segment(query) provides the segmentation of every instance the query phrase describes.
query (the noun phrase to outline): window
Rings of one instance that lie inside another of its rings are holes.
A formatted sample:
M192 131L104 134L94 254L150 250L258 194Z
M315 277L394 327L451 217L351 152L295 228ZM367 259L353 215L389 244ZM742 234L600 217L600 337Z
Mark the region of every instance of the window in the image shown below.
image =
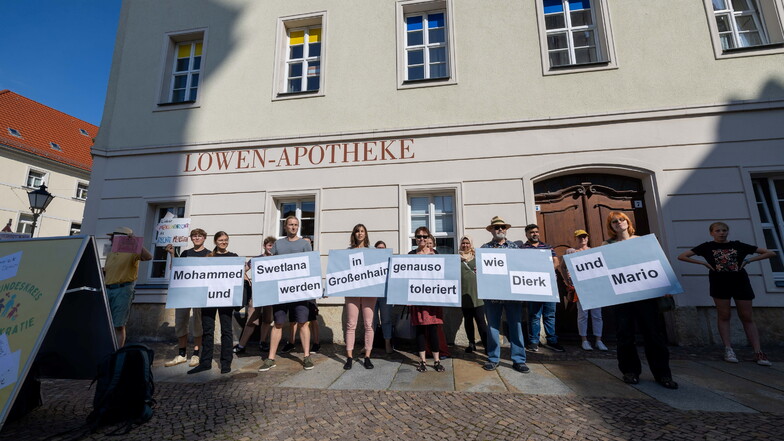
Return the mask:
M172 34L167 34L165 38L166 60L159 102L159 106L179 105L187 107L194 104L198 98L198 94L202 81L203 62L205 49L206 30L200 30L191 32Z
M777 286L784 286L784 265L782 261L782 238L784 238L784 178L756 178L752 180L757 206L765 243L764 247L775 252L776 256L769 260Z
M184 217L185 208L184 205L174 205L170 206L160 206L156 207L155 212L152 238L152 242L150 248L153 258L149 265L149 279L168 279L169 275L169 263L170 256L165 250L165 246L160 246L156 245L157 239L155 231L155 226L170 212L177 218Z
M398 24L399 34L398 38L399 52L399 87L418 87L456 83L453 64L455 59L451 42L454 41L453 30L450 24L451 10L451 1L433 1L409 0L398 2Z
M50 142L50 145L52 149L58 151L62 151L62 149L59 144L52 142Z
M275 97L281 99L316 96L322 96L324 92L324 77L322 69L324 65L326 17L325 11L311 14L281 18L278 23L279 34L277 64L278 68L275 73Z
M20 132L16 129L12 128L8 128L8 133L13 136L20 138L22 138L22 136Z
M90 136L88 132L84 129L79 129L80 134L81 134L88 137Z
M609 15L607 11L606 0L538 0L537 5L541 12L538 16L543 59L544 73L551 74L567 71L615 68L614 55L609 25Z
M47 172L30 169L27 177L26 186L32 188L37 188L46 183Z
M423 226L427 227L436 239L436 249L441 254L453 254L457 251L456 244L456 223L454 207L454 196L450 194L435 194L431 195L416 194L408 196L409 217L410 221L409 236L412 249L416 248L414 234L417 228Z
M80 235L81 225L80 223L71 223L69 236L70 234L71 236L76 235Z
M706 9L709 16L710 30L713 35L715 55L719 58L730 56L742 56L784 51L784 32L782 28L781 18L784 11L781 0L704 0Z
M77 183L76 195L75 196L77 199L86 200L87 196L88 188L88 184L79 182L81 183Z
M300 221L300 230L298 235L304 237L314 238L315 232L315 226L316 206L315 199L302 199L298 200L290 200L278 202L277 206L279 215L278 237L287 236L284 228L286 217L293 215L297 217Z
M16 233L22 233L31 234L33 225L33 216L26 214L20 214L17 226Z

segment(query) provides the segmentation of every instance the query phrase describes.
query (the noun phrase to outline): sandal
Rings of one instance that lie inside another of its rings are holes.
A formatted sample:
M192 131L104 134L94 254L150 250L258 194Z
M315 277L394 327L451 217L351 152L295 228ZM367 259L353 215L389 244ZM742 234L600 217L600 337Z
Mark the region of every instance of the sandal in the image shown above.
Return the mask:
M418 372L425 372L427 371L427 367L425 362L424 361L420 361L419 364L416 369L417 369Z
M438 372L444 372L445 370L444 366L442 365L441 365L440 361L435 361L434 365L434 369Z
M657 382L662 386L669 389L678 389L678 384L669 377L663 377L657 380Z
M624 383L629 384L635 384L633 385L639 384L639 376L638 374L630 373L624 373L623 375L623 379Z

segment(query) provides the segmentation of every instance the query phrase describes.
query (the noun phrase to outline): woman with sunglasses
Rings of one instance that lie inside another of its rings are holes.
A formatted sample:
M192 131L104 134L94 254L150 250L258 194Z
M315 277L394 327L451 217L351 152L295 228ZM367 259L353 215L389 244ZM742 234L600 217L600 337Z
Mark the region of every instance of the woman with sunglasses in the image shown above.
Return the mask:
M635 331L638 326L643 336L646 356L651 371L657 383L668 389L677 389L678 385L672 378L669 362L669 354L663 329L661 329L658 305L658 299L654 298L616 305L617 346L617 356L619 368L623 374L623 381L628 384L638 384L641 371L641 364L635 342ZM635 230L629 217L623 213L614 211L609 213L606 222L607 231L609 238L602 245L610 244L639 237L634 234Z
M186 373L192 374L212 369L212 362L214 342L215 316L217 311L221 327L221 352L220 357L221 373L225 374L231 372L231 364L233 357L233 342L232 319L234 307L208 307L202 308L202 327L204 333L202 337L203 351L199 365ZM214 236L215 247L206 257L239 257L236 253L228 251L229 237L225 231L219 231Z
M372 350L374 335L373 318L376 298L372 297L345 297L346 325L345 329L347 360L344 365L344 370L351 370L353 362L353 350L355 343L355 336L359 313L362 312L364 329L364 361L363 366L367 369L373 369L374 366L370 358ZM363 224L356 224L352 230L350 241L350 249L369 247L369 237L366 228Z
M415 329L417 348L420 358L420 362L417 368L418 373L427 371L426 358L426 336L429 337L429 341L434 360L434 369L438 372L444 372L445 368L441 365L440 361L439 340L437 326L443 324L443 308L439 306L411 306L410 311L411 323ZM428 247L428 239L432 237L428 228L423 226L416 229L415 234L417 249L411 251L407 254L437 254L434 248Z

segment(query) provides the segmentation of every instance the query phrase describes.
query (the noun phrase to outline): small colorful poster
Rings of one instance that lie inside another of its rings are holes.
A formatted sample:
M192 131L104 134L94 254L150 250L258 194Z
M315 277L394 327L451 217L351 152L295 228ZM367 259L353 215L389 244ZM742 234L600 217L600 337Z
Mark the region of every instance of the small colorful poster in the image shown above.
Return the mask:
M403 255L390 257L387 284L387 303L395 305L410 305L456 307L461 307L460 268L460 260L458 255Z
M111 242L112 246L111 251L125 253L140 254L143 246L143 237L119 235L115 235Z
M477 281L478 297L482 299L548 302L559 302L559 297L551 249L478 248L476 252Z
M330 250L326 279L326 296L331 297L385 297L386 284L389 261L393 251L389 249L361 248L344 250Z
M321 298L324 293L322 282L320 257L318 252L307 252L273 256L252 258L249 274L252 281L254 306L263 306L296 302L306 300Z
M684 292L658 241L652 233L648 235L563 256L583 308L590 309L659 297L668 294L676 294Z
M173 259L168 290L166 308L242 307L244 269L245 259L241 257L187 257Z
M188 244L191 218L174 218L170 212L156 225L156 245L163 246L170 244L176 247L186 246Z

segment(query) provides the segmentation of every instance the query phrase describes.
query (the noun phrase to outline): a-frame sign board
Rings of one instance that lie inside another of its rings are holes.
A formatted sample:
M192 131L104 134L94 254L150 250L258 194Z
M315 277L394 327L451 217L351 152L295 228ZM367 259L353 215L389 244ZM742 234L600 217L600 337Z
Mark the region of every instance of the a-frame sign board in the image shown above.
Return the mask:
M88 236L71 236L67 237L0 241L0 404L2 408L0 423L2 427L25 379L34 367L36 374L51 378L84 379L95 378L98 363L117 348L94 237Z

